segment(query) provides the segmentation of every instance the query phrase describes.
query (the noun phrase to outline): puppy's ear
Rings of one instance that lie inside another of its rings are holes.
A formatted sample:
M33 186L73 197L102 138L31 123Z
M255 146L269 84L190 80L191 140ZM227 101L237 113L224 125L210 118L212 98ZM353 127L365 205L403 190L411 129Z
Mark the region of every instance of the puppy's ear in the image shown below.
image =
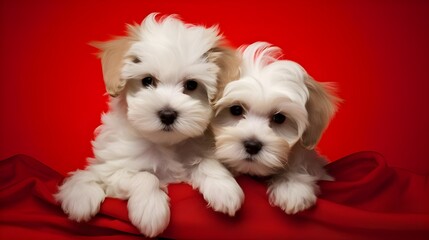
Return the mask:
M107 92L110 96L114 97L118 96L125 86L126 83L124 79L121 78L121 70L123 66L124 57L126 53L129 49L132 43L139 40L139 25L128 25L127 36L118 37L112 40L105 42L93 42L89 44L93 46L100 50L98 57L101 58L103 76Z
M218 46L211 49L207 52L207 57L208 61L214 62L220 69L218 73L217 86L218 91L214 97L214 99L209 99L213 102L215 102L221 98L223 93L223 90L228 83L239 78L240 71L239 73L240 60L239 56L235 50L229 47L225 46Z
M302 137L302 145L308 149L312 149L316 146L320 139L323 132L326 128L328 126L329 122L336 111L337 105L341 100L334 95L335 88L333 84L329 83L321 83L316 81L309 76L306 76L305 84L309 92L309 98L306 104L306 109L308 113L308 120L309 124L307 128Z

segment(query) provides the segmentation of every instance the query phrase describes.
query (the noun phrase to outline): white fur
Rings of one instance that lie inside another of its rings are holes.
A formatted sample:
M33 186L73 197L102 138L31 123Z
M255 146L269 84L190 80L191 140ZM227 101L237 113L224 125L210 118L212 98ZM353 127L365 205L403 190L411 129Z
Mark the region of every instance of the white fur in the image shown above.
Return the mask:
M301 146L301 140L305 131L310 127L309 116L306 105L310 96L310 92L306 85L307 73L300 65L292 61L278 60L281 53L280 49L262 41L240 48L242 60L239 79L228 83L225 87L222 95L216 103L216 116L212 123L212 128L215 134L216 142L216 156L234 172L260 176L270 176L271 180L268 189L269 199L272 204L279 207L290 215L308 208L315 204L318 190L317 180L332 180L323 167L326 161L313 150L308 150ZM248 154L243 142L250 139L257 140L263 144L261 150L256 154ZM235 105L241 106L244 110L242 116L234 116L229 112L229 108ZM280 124L273 122L272 118L275 113L281 113L287 117L286 122Z
M231 216L234 216L237 209L239 209L243 199L243 194L240 186L229 176L231 176L230 172L226 169L216 160L207 159L199 164L196 171L193 171L191 178L191 183L194 188L199 188L205 199L214 210L225 213Z
M216 47L221 38L216 27L209 28L185 24L171 15L155 21L155 14L151 14L143 22L138 31L139 40L134 42L124 56L120 75L127 83L117 98L110 98L110 110L102 116L102 124L96 131L97 135L92 143L94 155L86 168L72 173L59 188L56 198L71 220L87 221L99 211L100 205L107 196L128 200L128 209L131 222L146 236L153 237L161 233L168 225L170 216L169 201L166 191L168 183L189 182L194 188L198 188L213 209L231 215L239 209L244 199L243 192L229 172L219 163L213 160L212 146L214 141L206 131L213 114L209 103L216 93L217 75L220 69L215 63L208 61L205 55L211 48ZM161 122L157 112L166 108L174 109L178 114L177 119L168 127ZM187 79L193 79L198 82L198 88L193 91L185 90L184 85ZM155 85L146 87L142 85L141 79L150 75L157 81ZM132 62L135 57L139 58L141 62ZM110 74L109 69L103 70Z

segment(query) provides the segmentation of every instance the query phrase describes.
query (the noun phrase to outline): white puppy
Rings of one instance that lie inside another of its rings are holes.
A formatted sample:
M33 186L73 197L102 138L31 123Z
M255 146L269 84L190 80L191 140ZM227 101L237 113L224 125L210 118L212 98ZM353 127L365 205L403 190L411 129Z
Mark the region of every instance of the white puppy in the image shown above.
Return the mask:
M212 123L212 127L216 141L216 156L234 172L260 176L268 176L270 180L268 191L270 203L279 207L290 215L308 208L315 204L318 190L317 181L322 179L327 180L333 179L324 171L325 159L320 156L313 149L318 142L322 133L327 126L336 109L337 98L331 94L332 87L327 84L318 83L312 79L300 65L292 61L278 60L281 53L280 49L263 42L258 42L240 49L242 61L240 69L240 75L236 80L223 83L224 87L219 90L216 104L216 116Z
M165 16L158 19L156 14L151 14L139 25L128 26L127 36L103 43L95 44L100 48L104 79L108 93L112 96L109 101L110 110L102 116L102 125L96 130L97 136L92 143L94 155L85 169L73 172L60 187L56 197L69 218L78 221L87 221L99 211L100 205L106 196L128 200L128 209L131 222L144 234L150 237L156 236L166 228L169 222L170 212L166 186L170 183L187 182L199 190L212 208L217 211L232 215L240 208L244 198L243 192L227 169L213 158L214 139L206 131L212 116L211 100L215 97L218 79L228 76L229 67L234 67L235 54L222 45L222 38L216 26L208 28L184 23L173 16Z

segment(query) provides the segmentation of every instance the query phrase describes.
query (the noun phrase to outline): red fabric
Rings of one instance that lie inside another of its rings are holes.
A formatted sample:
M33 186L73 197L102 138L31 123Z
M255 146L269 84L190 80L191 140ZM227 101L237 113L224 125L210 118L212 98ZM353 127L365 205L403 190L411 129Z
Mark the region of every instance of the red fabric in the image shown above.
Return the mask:
M387 166L382 156L373 152L360 152L331 163L327 167L330 173L336 178L335 182L320 182L322 194L314 208L292 216L285 215L280 209L269 205L266 194L266 186L263 180L242 176L238 180L246 195L245 203L236 217L231 218L208 209L201 195L186 184L169 185L169 193L171 200L171 219L169 228L160 236L177 239L251 239L258 238L271 239L275 238L302 239L426 239L429 235L429 181L428 177ZM37 160L23 155L18 155L0 162L0 239L74 239L78 237L94 239L141 239L141 236L128 220L125 201L107 198L103 204L99 214L88 223L76 223L68 220L52 196L64 177Z

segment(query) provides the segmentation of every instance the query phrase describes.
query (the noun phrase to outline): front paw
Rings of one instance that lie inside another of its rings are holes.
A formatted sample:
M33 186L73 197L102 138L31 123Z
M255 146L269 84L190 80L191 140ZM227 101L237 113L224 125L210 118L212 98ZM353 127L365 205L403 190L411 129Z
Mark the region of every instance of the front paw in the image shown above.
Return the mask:
M158 235L164 231L168 225L170 218L169 198L165 192L159 189L156 189L152 192L147 195L141 194L135 194L131 195L128 201L128 207L129 217L134 226L135 226L139 229L141 233L149 237L154 237Z
M244 200L244 194L242 190L238 184L233 177L229 177L224 179L212 178L207 178L204 184L200 188L201 193L203 194L204 198L208 203L208 205L216 211L224 213L230 216L234 216L235 214L240 208Z
M72 181L68 181L60 187L60 191L55 195L57 201L61 202L61 206L63 210L69 217L69 219L79 222L82 221L87 221L91 219L100 209L100 204L105 200L105 194L102 188L97 184L93 182L91 183L76 183L76 184Z
M283 182L279 183L276 183L270 186L268 190L270 204L279 207L288 214L294 214L309 208L315 204L317 199L315 192L315 187L313 184L309 184L298 182Z

